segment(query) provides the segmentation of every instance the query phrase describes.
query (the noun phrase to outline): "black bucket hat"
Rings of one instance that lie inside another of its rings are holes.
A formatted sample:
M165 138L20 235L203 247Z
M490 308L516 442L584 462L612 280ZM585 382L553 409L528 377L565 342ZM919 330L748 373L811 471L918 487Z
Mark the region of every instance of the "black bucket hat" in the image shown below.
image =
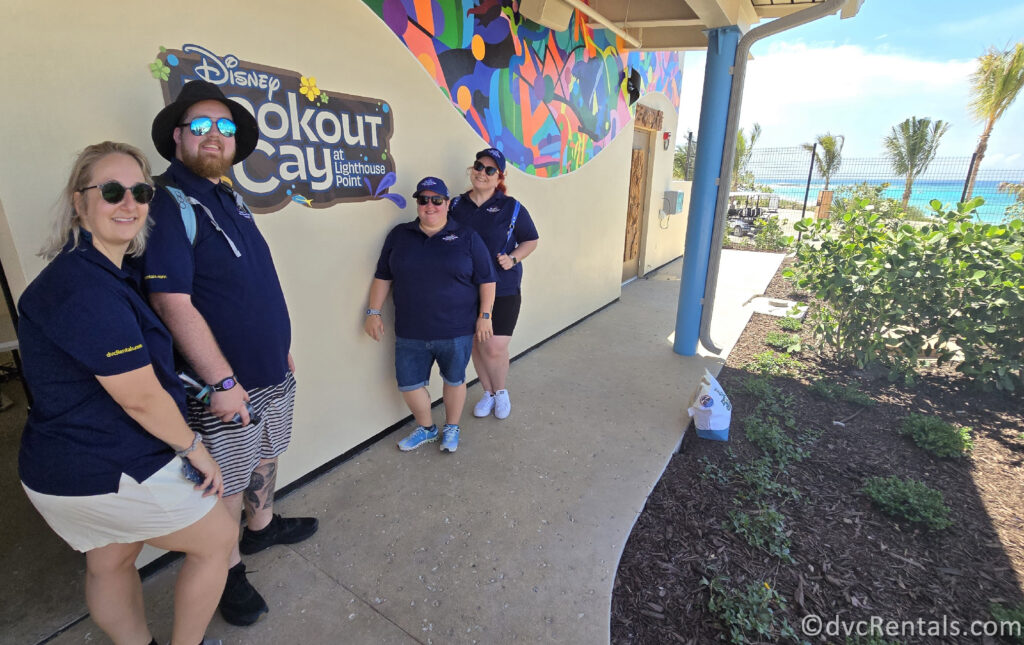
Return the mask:
M157 150L166 160L173 160L175 156L176 146L173 136L174 129L180 125L182 117L189 108L196 103L207 100L214 100L223 103L230 111L237 128L235 135L236 149L233 163L239 163L250 155L258 144L259 134L256 118L237 102L228 99L216 85L203 80L195 80L185 84L176 99L157 114L152 124L151 135Z

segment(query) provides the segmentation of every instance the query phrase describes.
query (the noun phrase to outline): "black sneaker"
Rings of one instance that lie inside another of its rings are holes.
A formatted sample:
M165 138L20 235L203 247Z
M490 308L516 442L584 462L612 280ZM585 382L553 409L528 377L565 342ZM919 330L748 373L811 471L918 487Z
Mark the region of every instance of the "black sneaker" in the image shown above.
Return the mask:
M276 544L292 544L300 542L313 535L318 530L318 519L313 517L291 518L285 518L280 515L274 514L271 521L263 530L253 531L245 528L239 547L242 554L250 555L256 553Z
M269 609L259 592L247 581L244 563L240 562L229 569L225 588L219 603L219 609L224 620L230 624L238 626L249 626L256 622L262 614L268 613Z

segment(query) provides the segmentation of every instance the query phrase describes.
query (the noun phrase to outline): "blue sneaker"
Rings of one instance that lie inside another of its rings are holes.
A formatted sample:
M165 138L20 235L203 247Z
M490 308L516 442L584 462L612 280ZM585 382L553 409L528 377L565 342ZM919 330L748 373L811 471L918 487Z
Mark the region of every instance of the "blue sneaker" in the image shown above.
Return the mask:
M430 428L419 426L407 437L398 442L398 448L403 451L410 451L415 449L426 443L432 442L437 440L438 432L436 425L431 425Z
M443 439L440 448L442 452L447 452L451 453L456 451L458 447L460 427L455 424L445 424L443 431Z

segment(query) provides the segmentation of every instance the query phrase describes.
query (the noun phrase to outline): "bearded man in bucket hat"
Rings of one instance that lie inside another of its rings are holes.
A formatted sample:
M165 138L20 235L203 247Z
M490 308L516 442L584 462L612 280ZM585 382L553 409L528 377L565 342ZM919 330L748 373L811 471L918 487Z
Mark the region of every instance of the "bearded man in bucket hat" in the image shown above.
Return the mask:
M143 284L153 307L173 335L175 346L197 381L212 386L213 392L205 402L189 400L189 423L201 436L224 473L224 500L230 511L240 516L244 505L246 524L239 547L232 552L227 583L218 608L227 623L249 626L269 610L265 601L247 579L240 553L253 554L275 544L292 544L310 537L319 528L316 518L284 518L272 512L278 457L289 446L295 388L294 365L290 354L291 326L286 303L268 246L255 224L251 212L223 175L253 152L260 136L254 116L208 81L196 80L185 84L177 98L156 115L151 129L156 150L172 164L156 181L167 190L158 190L149 212L154 224L142 262Z

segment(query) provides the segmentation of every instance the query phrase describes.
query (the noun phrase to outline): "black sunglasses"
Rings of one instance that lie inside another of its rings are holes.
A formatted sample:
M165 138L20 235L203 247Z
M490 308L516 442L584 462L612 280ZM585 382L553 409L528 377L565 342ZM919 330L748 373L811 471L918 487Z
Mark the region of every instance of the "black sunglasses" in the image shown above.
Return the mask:
M499 172L499 168L492 166L487 166L479 161L476 161L473 166L473 169L479 172L485 172L487 176L492 176Z
M195 136L202 136L210 132L215 122L209 117L196 117L189 122L179 124L179 127L183 127L188 126L191 133ZM236 132L236 124L231 120L227 118L219 118L216 122L217 128L221 135L228 137L233 137Z
M434 195L436 196L419 196L416 198L417 202L420 206L424 206L428 204L428 203L432 203L436 206L440 206L444 204L447 198L440 196Z
M149 184L141 182L135 184L129 188L127 188L115 179L98 185L88 186L81 189L77 192L84 192L93 188L98 188L101 196L105 201L111 204L120 204L124 198L126 192L130 191L134 200L139 204L148 204L153 198L155 194L155 190L153 186Z

